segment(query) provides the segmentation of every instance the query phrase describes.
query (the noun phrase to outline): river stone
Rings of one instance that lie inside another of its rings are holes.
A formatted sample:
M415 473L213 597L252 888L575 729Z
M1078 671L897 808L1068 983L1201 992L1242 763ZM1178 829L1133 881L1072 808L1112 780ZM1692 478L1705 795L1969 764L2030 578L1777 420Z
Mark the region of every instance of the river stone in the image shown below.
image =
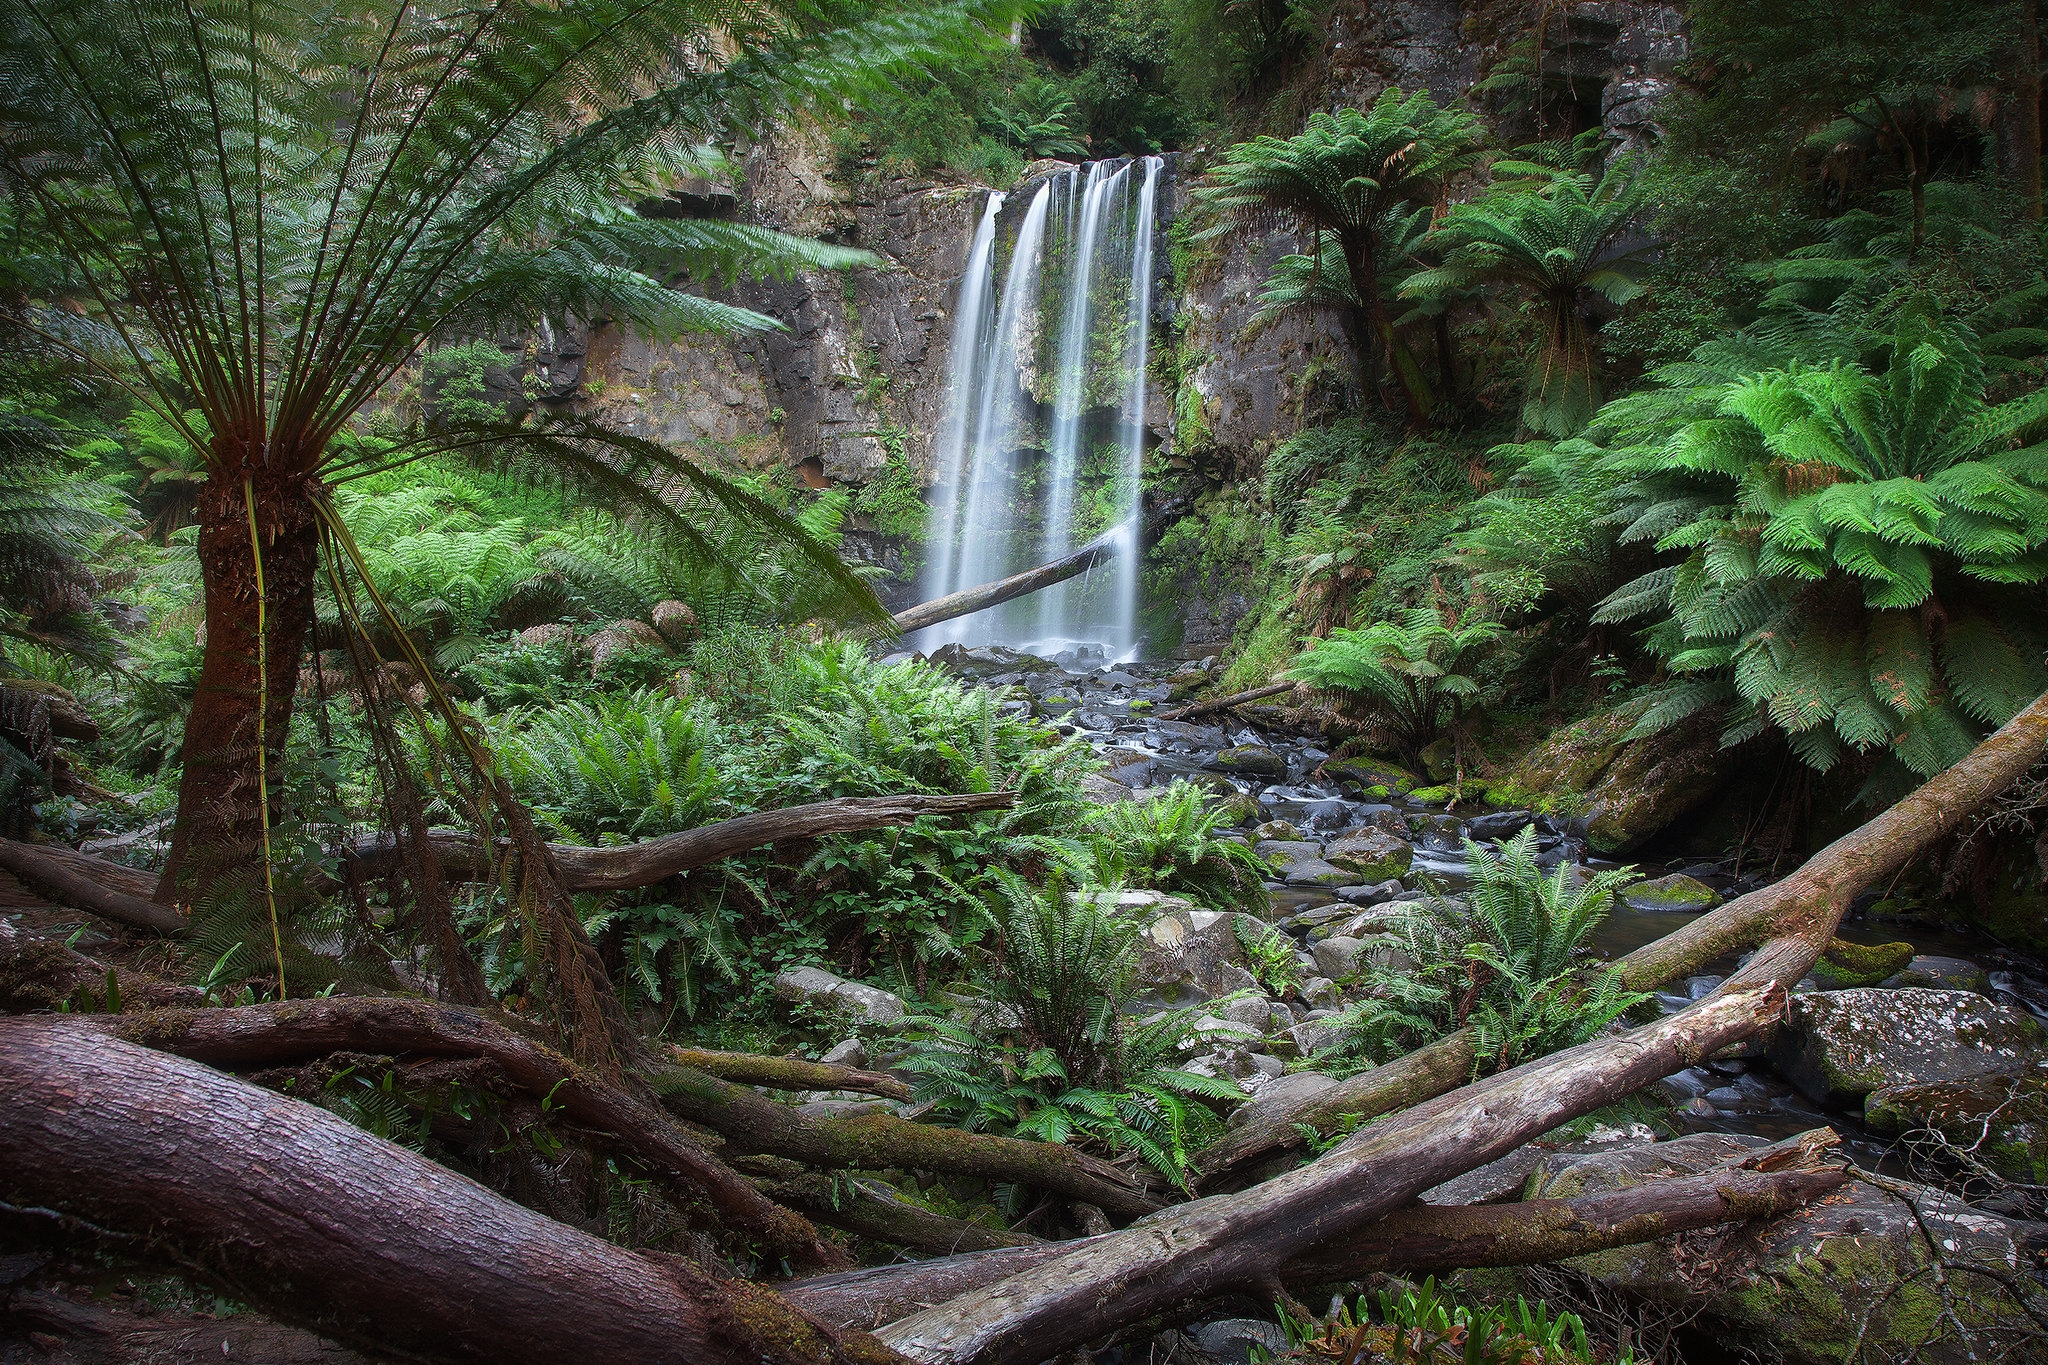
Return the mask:
M2041 1029L2028 1015L1965 991L1859 988L1850 990L1805 992L1789 998L1788 1020L1768 1049L1773 1064L1813 1100L1841 1107L1856 1107L1872 1091L1891 1086L1956 1081L1984 1075L2014 1075L2029 1072L2042 1062Z
M2048 1074L2037 1073L2021 1076L1981 1076L1955 1082L1889 1087L1873 1092L1865 1101L1865 1122L1875 1131L1894 1136L1929 1128L1957 1147L1970 1149L1973 1157L2006 1179L2025 1184L2048 1185Z
M1269 1027L1274 1007L1273 1001L1262 994L1252 993L1222 1002L1215 1008L1215 1013L1229 1023L1251 1029L1261 1035L1265 1034Z
M1704 1310L1694 1329L1716 1340L1766 1343L1788 1365L1840 1365L1852 1358L1859 1332L1891 1349L1872 1358L1911 1359L1918 1365L1959 1365L1969 1357L1953 1336L1922 1344L1941 1307L1925 1235L1906 1201L1864 1183L1852 1180L1804 1207L1720 1244L1712 1274L1702 1277L1691 1253L1658 1240L1577 1257L1562 1263L1610 1290L1683 1309ZM1669 1175L1695 1175L1766 1142L1765 1138L1704 1133L1575 1163L1542 1188L1542 1197L1571 1197L1630 1187ZM2035 1263L2038 1242L2048 1228L1994 1217L1936 1190L1908 1185L1909 1196L1950 1263L1976 1261L2005 1279ZM2000 1342L2018 1343L2017 1316L1991 1308L1989 1289L1958 1297L1970 1326L2002 1325L2007 1335L1977 1342L1976 1360L2023 1358L2000 1348ZM1489 1292L1514 1292L1526 1283L1509 1276L1488 1283ZM1539 1197L1535 1178L1524 1197Z
M1326 843L1321 851L1324 859L1368 882L1376 883L1405 876L1412 864L1415 848L1406 840L1375 829Z
M1246 744L1232 746L1219 751L1205 766L1217 771L1269 781L1282 781L1288 776L1288 764L1283 756L1264 746Z
M1363 886L1350 886L1338 888L1336 893L1340 900L1354 906L1373 906L1397 899L1405 893L1406 889L1398 879L1390 879L1373 885Z
M1338 936L1324 939L1314 945L1312 952L1318 972L1334 980L1341 980L1355 974L1367 945L1362 939Z
M1465 825L1465 836L1476 842L1497 841L1512 838L1533 822L1533 813L1525 809L1511 809L1483 814L1470 818Z
M774 979L773 990L778 999L855 1017L865 1022L890 1027L905 1018L908 1012L904 1001L893 993L862 983L849 981L821 968L810 966L786 968Z
M1276 875L1289 885L1338 886L1355 880L1354 875L1321 858L1322 845L1313 841L1261 840L1254 845L1254 853L1276 868Z
M1135 795L1132 789L1099 773L1087 773L1082 776L1081 785L1084 797L1093 804L1106 805L1133 800Z
M1271 1360L1290 1350L1290 1343L1279 1327L1259 1319L1237 1318L1194 1324L1188 1329L1202 1351L1221 1365L1250 1365L1256 1348L1258 1360Z
M1642 882L1626 889L1622 898L1631 909L1648 912L1691 912L1708 910L1719 904L1721 899L1718 893L1693 877L1679 873Z
M1990 995L1991 985L1988 972L1978 964L1964 959L1939 956L1914 956L1905 968L1881 983L1888 988L1915 987L1968 991L1979 994Z

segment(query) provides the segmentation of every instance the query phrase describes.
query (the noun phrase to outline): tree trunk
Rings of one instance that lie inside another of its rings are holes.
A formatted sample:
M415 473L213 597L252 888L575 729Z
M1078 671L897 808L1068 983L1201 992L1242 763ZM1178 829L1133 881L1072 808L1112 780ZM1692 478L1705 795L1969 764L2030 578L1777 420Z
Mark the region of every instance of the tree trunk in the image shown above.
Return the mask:
M768 1291L701 1276L678 1259L638 1256L510 1202L412 1152L373 1136L319 1109L57 1017L25 1017L0 1024L0 1197L70 1241L100 1232L141 1251L162 1252L271 1315L349 1343L432 1360L675 1362L680 1365L880 1361L888 1355L864 1337L841 1341Z
M1363 314L1363 345L1359 346L1360 375L1367 397L1378 393L1380 371L1391 354L1393 343L1391 320L1379 287L1377 245L1371 230L1338 232L1351 283ZM1411 367L1396 365L1392 368L1408 410L1410 427L1419 432L1428 428L1427 405Z
M831 1263L834 1259L805 1220L774 1204L650 1104L608 1084L551 1049L472 1010L407 999L357 997L269 1003L231 1009L161 1010L141 1015L80 1015L75 1028L106 1033L214 1067L244 1071L295 1064L340 1052L420 1058L456 1057L485 1059L515 1087L590 1132L605 1135L601 1144L631 1157L679 1187L678 1200L706 1199L729 1227L751 1233L767 1250L800 1263Z
M2004 82L2006 86L1995 121L2000 172L2019 198L2023 217L2034 222L2042 218L2041 135L2041 71L2037 0L2021 0L2019 32Z
M1266 685L1220 698L1200 702L1161 714L1159 718L1163 720L1187 720L1195 717L1233 708L1246 703L1293 691L1297 683L1290 680Z
M155 898L164 904L187 904L212 881L260 865L263 812L259 768L275 783L280 771L298 680L301 650L313 617L314 584L318 566L318 532L305 478L256 469L251 479L264 589L259 595L249 507L239 477L215 475L199 493L199 555L204 591L206 639L201 670L184 734L177 820ZM258 649L259 614L266 639ZM259 669L259 655L267 665L267 678Z
M1784 991L1771 988L1710 998L1671 1018L1541 1059L1371 1125L1313 1163L1238 1195L1202 1200L1082 1245L1051 1262L895 1323L879 1335L912 1359L948 1365L1002 1365L1043 1360L1135 1321L1232 1290L1277 1297L1284 1265L1319 1247L1350 1239L1431 1187L1499 1156L1555 1126L1617 1100L1729 1044L1753 1035L1784 1011Z

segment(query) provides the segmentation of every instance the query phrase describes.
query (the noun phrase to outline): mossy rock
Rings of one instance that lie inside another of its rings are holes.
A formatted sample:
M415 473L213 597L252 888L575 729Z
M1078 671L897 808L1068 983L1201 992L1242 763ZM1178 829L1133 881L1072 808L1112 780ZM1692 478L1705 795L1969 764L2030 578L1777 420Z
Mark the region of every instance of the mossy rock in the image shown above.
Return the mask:
M1432 742L1420 751L1419 757L1428 776L1439 782L1449 781L1457 776L1457 754L1455 741L1447 736Z
M1833 939L1813 968L1814 979L1826 989L1844 989L1876 985L1905 970L1916 954L1912 944L1896 942L1872 946L1856 944L1838 938Z
M1872 1093L1865 1101L1865 1122L1875 1131L1896 1137L1919 1130L1934 1133L1959 1147L1972 1148L1974 1157L2008 1180L2035 1185L2048 1184L2048 1076L2037 1074L2012 1077L1987 1076L1952 1082L1890 1087Z
M1155 703L1149 700L1139 699L1129 703L1128 710L1134 714L1141 714L1148 713L1155 709Z
M1887 1087L1963 1081L1975 1077L2033 1074L2043 1061L2041 1027L2028 1015L1969 992L1912 988L1892 990L1864 988L1794 994L1788 1003L1788 1017L1769 1047L1768 1056L1781 1073L1816 1102L1839 1107L1859 1107L1868 1094Z
M1370 797L1382 797L1407 784L1412 784L1413 776L1399 765L1376 759L1351 758L1325 761L1320 770L1327 779L1347 788L1357 787Z
M1672 874L1629 887L1623 894L1624 901L1632 909L1649 912L1702 912L1720 904L1721 896L1701 881L1683 874Z
M1413 845L1378 829L1366 829L1355 836L1325 843L1322 856L1329 862L1354 874L1363 883L1378 883L1401 878L1409 871L1414 855Z
M1223 772L1270 781L1284 780L1288 774L1288 764L1283 756L1261 745L1241 745L1224 749L1215 756L1209 766Z

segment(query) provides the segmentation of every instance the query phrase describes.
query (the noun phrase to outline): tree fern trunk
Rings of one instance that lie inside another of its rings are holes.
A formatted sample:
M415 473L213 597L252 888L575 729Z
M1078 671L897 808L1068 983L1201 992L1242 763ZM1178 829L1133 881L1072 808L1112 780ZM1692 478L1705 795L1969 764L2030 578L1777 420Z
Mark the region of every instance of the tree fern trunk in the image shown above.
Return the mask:
M201 671L184 735L177 821L156 896L161 903L187 902L213 880L260 866L262 829L259 771L266 768L273 786L281 770L305 638L313 616L313 590L318 554L317 533L304 477L259 468L249 471L264 590L259 599L250 512L240 477L216 475L201 489L199 551L204 589L206 639ZM265 648L258 648L258 616L265 622ZM267 663L267 678L259 668L260 655Z

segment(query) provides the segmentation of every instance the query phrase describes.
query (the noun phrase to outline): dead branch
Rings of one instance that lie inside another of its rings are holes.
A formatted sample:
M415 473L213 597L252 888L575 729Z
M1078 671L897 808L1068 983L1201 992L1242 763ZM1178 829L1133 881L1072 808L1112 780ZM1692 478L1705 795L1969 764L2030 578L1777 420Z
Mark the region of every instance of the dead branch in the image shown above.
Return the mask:
M766 1290L702 1276L671 1257L656 1263L503 1199L477 1184L316 1108L63 1017L0 1020L0 1195L16 1223L44 1224L63 1238L105 1237L161 1255L279 1319L358 1345L409 1358L552 1362L569 1359L810 1365L887 1359L870 1339L836 1337Z
M171 935L184 933L188 922L178 911L155 903L147 893L121 889L123 883L138 880L132 870L109 863L103 865L117 873L104 873L92 865L103 862L67 849L60 851L0 838L0 866L59 904L88 912L130 928ZM138 878L152 886L154 879Z
M1201 702L1160 714L1159 719L1178 721L1229 709L1250 702L1292 691L1296 684L1290 681L1266 685L1217 699Z

